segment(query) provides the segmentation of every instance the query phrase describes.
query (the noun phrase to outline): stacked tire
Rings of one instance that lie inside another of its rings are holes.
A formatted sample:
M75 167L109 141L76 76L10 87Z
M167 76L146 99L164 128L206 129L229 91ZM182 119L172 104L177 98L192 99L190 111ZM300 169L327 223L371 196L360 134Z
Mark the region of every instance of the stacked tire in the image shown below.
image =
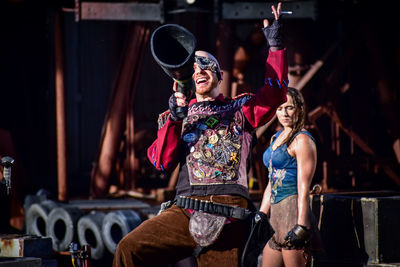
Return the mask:
M31 203L26 208L26 233L30 235L43 236L52 237L53 251L67 251L71 242L78 242L81 246L86 245L90 245L91 249L91 258L95 260L101 259L107 250L112 254L114 254L118 242L127 234L138 226L142 222L141 218L137 212L132 210L119 210L111 211L107 213L94 210L86 214L82 210L75 206L66 204L58 203L51 200L45 200L38 203Z

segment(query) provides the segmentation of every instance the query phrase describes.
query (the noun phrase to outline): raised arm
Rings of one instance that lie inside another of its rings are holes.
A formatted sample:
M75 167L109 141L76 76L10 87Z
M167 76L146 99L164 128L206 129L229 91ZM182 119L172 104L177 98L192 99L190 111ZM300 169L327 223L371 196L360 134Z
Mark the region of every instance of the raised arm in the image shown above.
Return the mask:
M274 116L277 107L286 101L286 93L288 81L288 71L286 51L283 47L281 29L282 29L282 25L280 21L281 3L279 3L277 9L273 6L271 7L275 17L274 21L271 25L267 19L264 20L264 26L263 31L270 49L266 64L266 71L264 85L257 91L256 95L247 101L243 106L243 111L246 118L252 127L256 128L265 124Z

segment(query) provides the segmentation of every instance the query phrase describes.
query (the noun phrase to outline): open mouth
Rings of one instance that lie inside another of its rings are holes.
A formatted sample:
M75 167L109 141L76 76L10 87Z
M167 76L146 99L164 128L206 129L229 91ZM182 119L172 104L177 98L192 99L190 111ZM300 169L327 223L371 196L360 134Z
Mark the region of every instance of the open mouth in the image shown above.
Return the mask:
M205 78L201 77L196 79L196 84L198 85L207 84L208 82L209 81Z

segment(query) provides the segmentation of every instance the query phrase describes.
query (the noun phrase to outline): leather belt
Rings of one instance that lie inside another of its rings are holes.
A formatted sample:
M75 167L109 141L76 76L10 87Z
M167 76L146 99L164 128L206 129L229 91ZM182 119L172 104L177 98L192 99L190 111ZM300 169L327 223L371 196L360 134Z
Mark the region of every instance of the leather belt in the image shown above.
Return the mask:
M208 213L237 219L244 220L252 213L250 210L244 208L215 203L208 200L201 200L184 196L179 196L176 201L176 206L186 209L191 209L197 211L202 211Z

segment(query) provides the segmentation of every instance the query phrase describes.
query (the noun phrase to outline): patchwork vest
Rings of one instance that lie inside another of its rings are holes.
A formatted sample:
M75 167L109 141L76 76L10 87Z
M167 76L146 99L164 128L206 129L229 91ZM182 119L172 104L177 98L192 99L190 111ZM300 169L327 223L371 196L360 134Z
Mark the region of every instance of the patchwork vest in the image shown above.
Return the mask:
M252 131L252 127L246 124L246 120L241 108L244 103L251 97L247 95L235 100L229 99L225 101L206 101L193 103L189 108L187 117L183 120L181 147L184 157L181 161L181 170L177 186L177 195L189 195L235 194L248 198L247 163L251 151Z

